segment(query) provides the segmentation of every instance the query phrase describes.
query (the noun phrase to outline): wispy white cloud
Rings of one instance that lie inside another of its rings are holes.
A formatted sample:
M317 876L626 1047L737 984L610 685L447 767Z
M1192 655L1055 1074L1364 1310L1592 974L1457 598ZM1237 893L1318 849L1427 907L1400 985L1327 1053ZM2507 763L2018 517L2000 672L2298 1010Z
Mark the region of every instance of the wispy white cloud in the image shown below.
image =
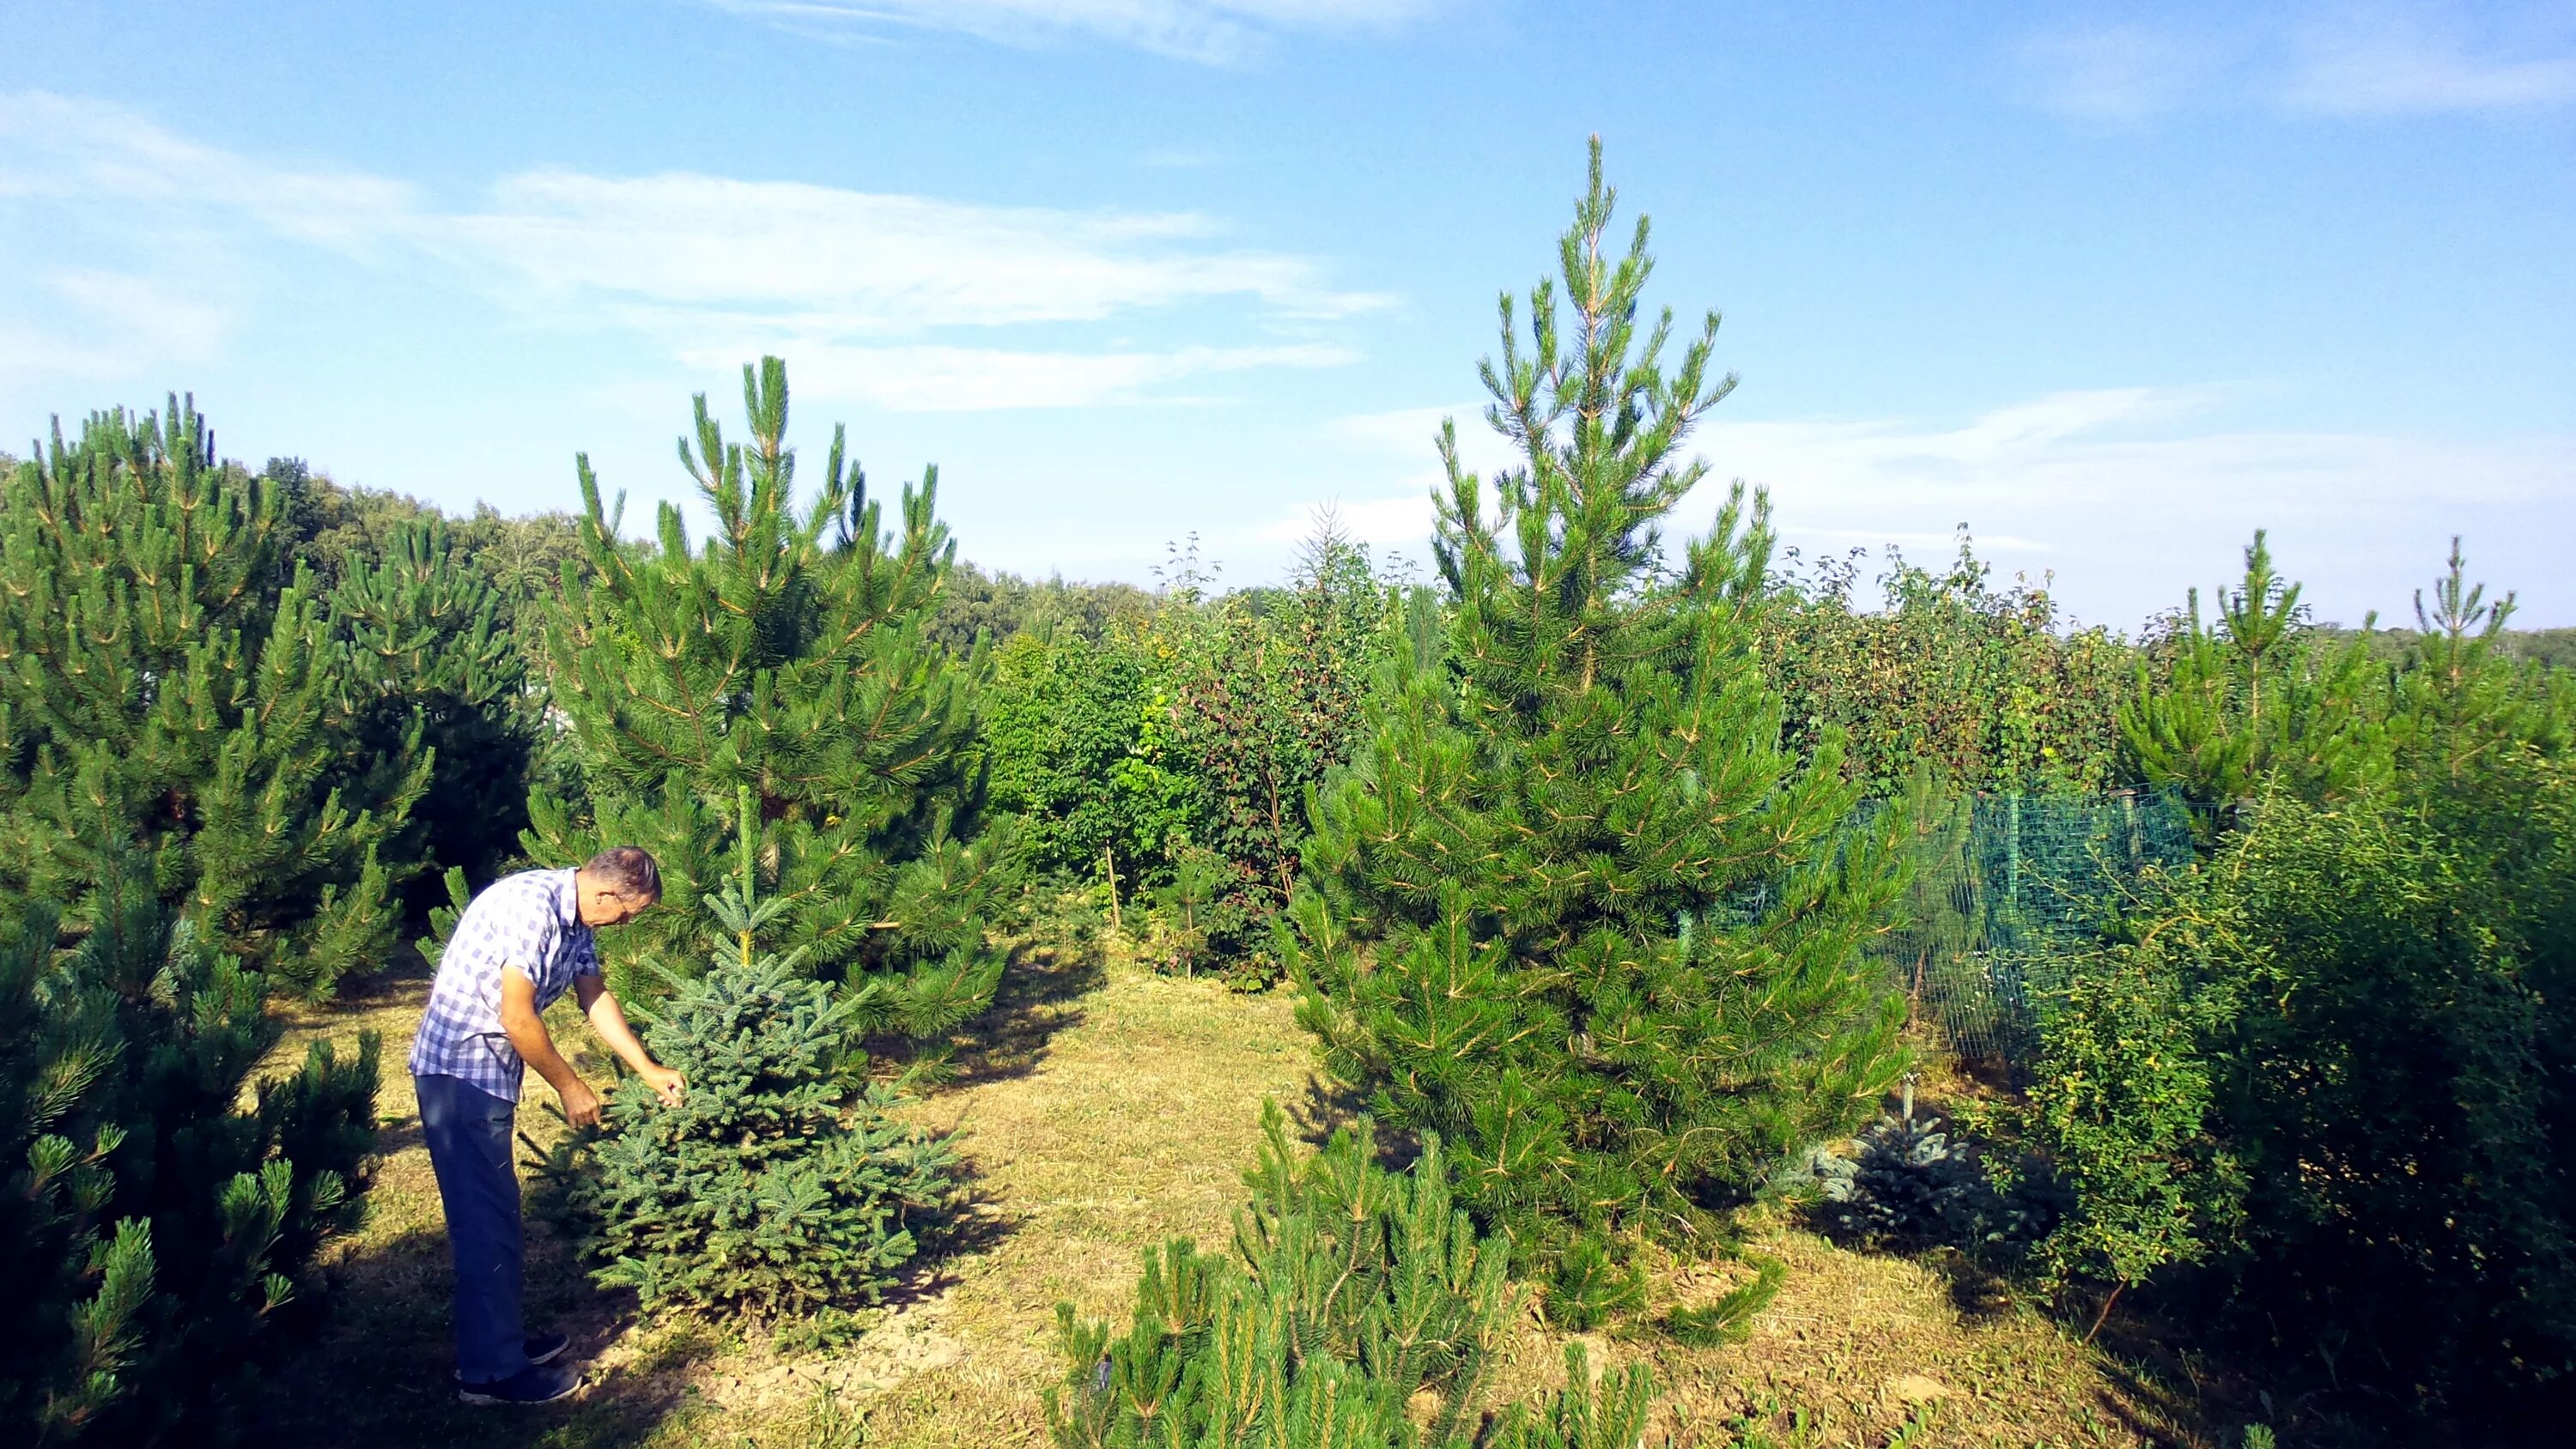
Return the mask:
M820 345L794 346L797 387L805 395L862 399L894 410L923 412L1095 406L1146 401L1176 401L1159 389L1194 379L1257 368L1341 366L1357 360L1349 350L1319 343L1264 347L1185 347L1163 351L1045 352L950 346L855 347ZM737 364L744 351L739 346L692 349L681 358L694 369L717 370Z
M2262 105L2311 114L2353 117L2532 110L2576 104L2576 12L2557 0L2499 0L2485 5L2334 3L2188 23L2170 18L2054 28L2021 41L2015 56L2020 87L2041 107L2089 120L2134 124L2192 105Z
M880 38L910 30L961 33L985 40L1027 46L1086 36L1184 60L1213 64L1240 64L1288 32L1385 30L1418 18L1432 9L1438 0L703 0L715 8L802 34L834 38Z
M2118 24L2092 29L2054 31L2023 42L2019 59L2032 97L2044 108L2095 121L2133 123L2171 108L2214 78L2219 62L2209 47L2143 24Z
M0 303L0 377L38 378L50 375L84 380L111 379L131 372L139 361L197 362L213 356L230 321L224 309L156 278L100 269L71 269L25 277L16 296ZM45 317L37 315L37 303L49 298L53 304Z
M504 177L472 206L442 207L416 188L365 174L273 164L179 138L122 107L46 95L0 97L0 206L47 206L138 246L131 273L68 275L54 287L53 311L94 319L148 290L159 300L117 314L127 343L81 351L61 340L74 330L0 310L12 339L64 370L88 371L139 352L164 362L199 360L245 296L251 239L285 239L472 291L529 326L630 332L667 357L693 367L779 349L799 360L800 383L902 409L1050 407L1147 400L1192 377L1266 366L1318 367L1352 360L1329 336L1333 321L1386 304L1385 296L1334 290L1312 260L1229 244L1219 224L1198 214L993 206L803 184L677 173L620 179L553 169ZM1097 340L1109 323L1181 333L1160 345ZM191 267L189 287L147 269ZM229 254L235 275L206 282Z
M1230 297L1251 298L1279 314L1326 319L1381 304L1381 297L1331 292L1309 261L1284 255L1210 247L1217 227L1189 214L1073 211L985 206L782 182L750 182L688 173L626 179L542 171L500 182L483 209L420 220L420 234L428 244L504 268L510 289L540 298L627 299L650 308L793 315L805 329L850 333L1101 320L1125 311Z
M341 250L370 245L417 211L419 193L406 184L356 172L272 165L175 136L130 109L104 102L38 92L0 93L0 200L117 203L129 224L162 225L173 207L182 221L210 211L251 220L271 235Z
M2576 103L2576 34L2477 34L2462 16L2435 11L2392 9L2373 12L2359 23L2322 24L2302 31L2295 39L2292 71L2280 95L2292 107L2337 115L2381 115L2547 108Z
M2203 420L2235 390L2211 387L2081 390L2025 399L1949 425L1901 419L1715 420L1696 441L1717 479L1741 477L1770 489L1786 542L1812 551L1893 544L1912 552L1946 552L1958 523L1972 524L1979 552L2001 554L2008 567L2083 580L2085 606L2098 616L2131 621L2179 599L2176 569L2200 570L2258 527L2273 527L2310 562L2332 560L2357 597L2331 601L2350 618L2403 593L2364 594L2376 571L2432 557L2446 532L2467 528L2483 558L2506 567L2498 577L2535 583L2524 538L2499 522L2549 514L2576 503L2576 437L2529 437L2468 441L2394 432L2290 432L2211 428ZM1379 458L1379 486L1352 489L1335 501L1352 531L1373 543L1418 548L1431 534L1432 438L1443 415L1459 419L1462 460L1485 473L1510 461L1508 447L1467 407L1355 415L1329 429L1358 456ZM1311 504L1277 514L1263 535L1276 541L1301 535ZM1684 509L1700 520L1714 498Z
M1890 420L1729 421L1711 425L1703 449L1724 470L1771 486L1785 507L1883 516L1890 505L1932 509L1970 520L1989 510L2108 510L2106 520L2127 512L2262 509L2308 514L2407 504L2435 490L2447 501L2501 503L2567 496L2576 486L2576 451L2562 438L2468 443L2397 433L2191 430L2180 426L2224 389L2133 389L2069 391L1990 411L1960 426L1943 428Z

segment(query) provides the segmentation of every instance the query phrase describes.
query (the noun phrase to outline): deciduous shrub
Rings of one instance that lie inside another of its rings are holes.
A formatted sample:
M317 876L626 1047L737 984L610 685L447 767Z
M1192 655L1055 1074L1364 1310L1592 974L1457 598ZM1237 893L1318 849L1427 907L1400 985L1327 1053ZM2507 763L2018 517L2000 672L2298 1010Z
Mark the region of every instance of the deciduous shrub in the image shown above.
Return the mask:
M1312 830L1308 793L1347 760L1366 734L1364 703L1394 636L1389 629L1395 594L1379 584L1367 549L1345 537L1328 515L1307 542L1291 586L1209 600L1187 595L1157 623L1167 661L1174 752L1193 782L1196 815L1187 825L1192 846L1206 851L1224 869L1201 925L1213 954L1229 963L1238 980L1267 981L1277 974L1271 928L1293 892L1301 848Z
M2073 961L2064 986L2044 996L2039 1016L2039 1049L2027 1095L1987 1114L2017 1141L2038 1148L2049 1179L2071 1197L2073 1206L2038 1244L2040 1263L2058 1284L2086 1278L2111 1285L2093 1324L2096 1331L2120 1292L2168 1265L2200 1262L2228 1240L2241 1208L2242 1180L2234 1150L2212 1131L2213 1071L2201 1045L2234 1004L2229 992L2192 989L2130 948L2115 948ZM2031 1165L1999 1156L1999 1176L2016 1189L2033 1186Z
M2164 1262L2202 1258L2260 1330L2348 1380L2361 1366L2403 1401L2451 1414L2530 1406L2576 1374L2576 1199L2568 1189L2576 972L2576 784L2568 747L2576 700L2564 681L2510 659L2499 641L2506 605L2490 612L2457 560L2436 587L2406 664L2365 691L2335 697L2309 668L2267 665L2272 625L2295 606L2295 590L2270 583L2258 548L2226 638L2206 640L2227 687L2167 719L2214 719L2224 751L2197 754L2221 800L2242 790L2210 858L2134 909L2120 945L2079 969L2042 1021L2043 1055L2019 1123L2075 1190L2077 1207L2046 1248L2059 1267L2130 1282Z
M1858 556L1820 559L1808 571L1783 576L1759 630L1764 669L1784 697L1786 738L1804 752L1817 749L1830 729L1843 732L1843 769L1875 793L1892 793L1922 768L1947 788L2011 792L2101 790L2125 778L2117 715L2135 687L2136 651L2102 627L2073 628L2046 587L2020 582L1998 590L1964 534L1949 569L1935 573L1888 549L1880 610L1866 613L1853 601Z
M1096 640L1069 631L1019 635L997 650L994 682L987 697L979 749L989 773L991 807L1020 817L1025 858L1030 867L1061 879L1100 882L1111 867L1130 885L1161 869L1174 834L1184 836L1201 811L1197 782L1182 768L1173 737L1169 694L1158 672L1149 638L1120 625Z
M982 756L990 764L992 805L1022 818L1031 864L1065 879L1105 884L1114 870L1121 898L1156 901L1165 931L1189 946L1158 954L1181 970L1219 969L1246 985L1276 977L1271 925L1292 892L1301 846L1310 832L1308 791L1349 756L1364 732L1363 701L1394 638L1395 594L1380 583L1366 549L1341 534L1328 516L1308 541L1288 587L1219 592L1192 544L1177 545L1149 614L1092 632L1061 626L1022 635L1001 648L987 710ZM1173 898L1186 923L1160 904Z

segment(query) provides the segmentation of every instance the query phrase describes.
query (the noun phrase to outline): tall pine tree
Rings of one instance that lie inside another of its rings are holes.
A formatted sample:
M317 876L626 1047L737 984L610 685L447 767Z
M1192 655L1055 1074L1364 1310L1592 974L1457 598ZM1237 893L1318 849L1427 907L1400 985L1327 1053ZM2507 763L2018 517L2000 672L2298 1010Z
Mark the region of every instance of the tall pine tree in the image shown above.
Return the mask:
M1848 831L1856 801L1830 734L1804 769L1781 743L1781 702L1766 688L1752 642L1772 542L1766 497L1735 488L1709 532L1667 559L1660 527L1707 473L1682 450L1691 428L1734 384L1711 373L1718 315L1670 361L1671 313L1642 328L1638 301L1651 269L1643 219L1624 257L1603 253L1613 208L1595 141L1589 190L1561 244L1562 293L1545 281L1532 293L1529 350L1519 341L1512 298L1502 299L1502 357L1483 366L1489 422L1515 446L1517 462L1486 485L1459 466L1454 429L1443 427L1438 559L1457 608L1444 646L1412 650L1356 764L1323 791L1287 946L1332 1071L1368 1090L1381 1121L1442 1134L1465 1202L1530 1245L1630 1226L1680 1236L1747 1192L1795 1145L1852 1126L1900 1070L1900 1002L1881 989L1857 952L1897 889L1888 831ZM1599 1265L1597 1241L1566 1260Z
M774 939L815 975L867 994L876 1025L916 1039L941 1034L990 1000L1003 963L983 937L1013 861L1009 841L981 828L982 782L968 768L984 654L958 658L924 637L955 555L936 513L936 469L901 494L899 530L887 530L836 429L824 477L801 513L794 505L795 454L784 445L789 400L783 364L773 357L743 374L751 441L730 445L698 396L695 445L679 444L716 527L694 548L676 507L660 510L658 548L621 542L585 457L580 464L590 578L567 575L566 602L549 638L554 703L575 734L589 793L587 814L552 796L533 799L529 852L568 865L611 843L642 845L661 861L669 902L602 947L620 991L659 989L645 960L682 970L709 959L718 945L700 894L722 876L740 791L748 791L764 874L782 908Z
M50 449L18 466L0 505L0 883L36 899L79 900L101 877L89 840L134 838L151 856L161 894L250 962L320 992L344 969L377 959L392 941L387 889L406 862L385 849L423 789L432 763L408 708L397 708L382 738L362 752L350 742L345 650L307 570L286 566L277 495L216 457L203 417L174 397L166 416L93 413L74 444L55 431Z

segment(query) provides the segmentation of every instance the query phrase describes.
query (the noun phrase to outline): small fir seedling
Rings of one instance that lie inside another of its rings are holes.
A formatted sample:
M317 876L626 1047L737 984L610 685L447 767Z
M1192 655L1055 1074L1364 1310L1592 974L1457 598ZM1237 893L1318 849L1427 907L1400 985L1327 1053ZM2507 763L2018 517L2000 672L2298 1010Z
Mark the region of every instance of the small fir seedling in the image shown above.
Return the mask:
M1211 911L1232 874L1223 857L1208 849L1183 843L1176 845L1172 853L1169 879L1153 891L1153 899L1168 934L1171 962L1182 976L1193 976L1209 954Z
M599 1224L592 1248L606 1263L595 1275L602 1283L634 1287L647 1305L742 1313L767 1321L824 1320L878 1302L952 1212L957 1194L954 1140L901 1122L899 1088L865 1080L857 1018L868 1002L805 977L799 951L769 951L761 937L785 907L757 890L753 835L747 822L740 832L736 876L707 903L732 945L698 980L673 977L674 994L658 1006L646 1037L656 1057L680 1070L689 1084L678 1107L641 1092L618 1093L575 1200Z

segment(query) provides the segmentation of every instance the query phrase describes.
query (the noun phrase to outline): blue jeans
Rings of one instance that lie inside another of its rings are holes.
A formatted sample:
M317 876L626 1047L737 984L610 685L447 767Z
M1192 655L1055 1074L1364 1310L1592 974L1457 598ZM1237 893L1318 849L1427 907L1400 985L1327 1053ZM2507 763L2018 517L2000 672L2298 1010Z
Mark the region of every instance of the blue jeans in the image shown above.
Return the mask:
M522 1243L520 1192L513 1156L515 1104L451 1076L415 1076L423 1132L438 1183L452 1249L455 1275L454 1310L458 1372L466 1383L488 1383L507 1378L527 1368L521 1319Z

